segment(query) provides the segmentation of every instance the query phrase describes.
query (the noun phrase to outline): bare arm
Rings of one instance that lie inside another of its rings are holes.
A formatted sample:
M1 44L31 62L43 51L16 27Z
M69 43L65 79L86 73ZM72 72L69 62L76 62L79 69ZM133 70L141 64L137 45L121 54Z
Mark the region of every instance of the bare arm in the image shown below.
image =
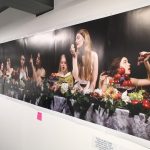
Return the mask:
M132 78L130 79L133 85L136 86L149 86L150 84L150 79L140 79Z
M150 58L150 54L149 57L148 55L146 59L144 59L144 64L147 71L147 75L149 80L150 78L150 64L148 60Z
M32 68L33 74L33 80L37 81L37 76L35 67L33 63L33 58L31 56L30 61L30 63Z
M79 72L77 58L77 51L76 53L75 48L73 44L72 43L70 50L70 51L72 55L72 63L73 67L72 74L75 80L78 80L79 76Z
M92 56L93 62L92 66L93 65L92 79L90 86L90 89L93 91L95 89L96 83L98 76L98 56L96 52L93 52Z

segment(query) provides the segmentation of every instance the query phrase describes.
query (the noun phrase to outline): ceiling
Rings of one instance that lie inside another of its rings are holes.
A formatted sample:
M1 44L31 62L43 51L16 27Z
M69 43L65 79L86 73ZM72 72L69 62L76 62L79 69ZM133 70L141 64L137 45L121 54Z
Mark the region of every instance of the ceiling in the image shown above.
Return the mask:
M10 7L13 8L27 12L35 15L38 16L47 12L53 9L54 7L54 0L0 0L0 12L2 12L8 8Z

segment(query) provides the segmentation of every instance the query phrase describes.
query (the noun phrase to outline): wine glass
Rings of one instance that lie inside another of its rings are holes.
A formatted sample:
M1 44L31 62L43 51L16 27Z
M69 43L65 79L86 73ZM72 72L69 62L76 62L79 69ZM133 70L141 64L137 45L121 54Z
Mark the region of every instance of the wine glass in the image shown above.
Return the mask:
M80 86L84 89L86 86L88 82L89 81L84 80L80 80Z

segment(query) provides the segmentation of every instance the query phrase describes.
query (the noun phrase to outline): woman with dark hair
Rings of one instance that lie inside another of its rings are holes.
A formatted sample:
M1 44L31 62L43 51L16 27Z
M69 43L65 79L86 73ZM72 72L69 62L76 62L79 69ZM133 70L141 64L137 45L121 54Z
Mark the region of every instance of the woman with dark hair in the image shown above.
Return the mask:
M112 61L110 69L107 73L102 73L100 76L99 88L101 88L104 92L109 85L110 81L113 77L118 71L120 67L120 72L122 67L123 69L124 67L124 72L126 75L130 75L131 73L131 66L126 57L120 57L116 58ZM149 78L144 79L130 78L130 80L133 86L137 86L135 87L142 86L149 86L150 84L150 78L149 80L150 72L150 65L148 59L149 56L146 56L142 61L144 64L147 71L148 77ZM139 60L142 60L140 59L141 57L141 52L140 55Z
M2 61L0 64L0 77L3 77L4 73L4 63Z
M34 65L34 61L31 55L30 62L33 74L32 77L33 81L35 81L37 86L42 86L43 84L43 79L45 78L46 74L46 72L42 65L41 54L39 52L36 54L35 63Z
M76 81L81 85L81 90L86 93L86 91L89 92L93 91L95 88L98 75L98 56L96 52L92 50L92 42L89 33L86 29L82 29L78 31L76 35L75 45L73 44L71 45L71 49L70 49L72 56L72 60L73 68L72 73L75 80ZM85 86L82 86L83 85Z
M4 73L6 78L8 78L8 79L12 77L12 74L14 70L11 66L11 60L12 59L8 58L6 60L6 66L5 64L6 67L4 72L6 73Z

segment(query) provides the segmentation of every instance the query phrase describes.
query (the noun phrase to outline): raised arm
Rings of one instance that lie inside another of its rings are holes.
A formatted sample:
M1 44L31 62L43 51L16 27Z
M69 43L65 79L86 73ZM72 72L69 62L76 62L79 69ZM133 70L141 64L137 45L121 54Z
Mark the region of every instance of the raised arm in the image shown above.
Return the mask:
M150 56L150 52L147 52L143 51L139 53L140 56L138 58L138 64L144 63L145 67L147 71L147 75L149 80L150 78L150 65L149 60Z
M72 44L70 50L70 51L72 55L72 63L73 67L72 74L75 80L78 80L79 78L79 72L77 58L77 51L75 49L74 44Z
M32 68L33 74L33 80L37 81L37 76L35 67L33 63L33 58L31 56L30 61L30 63Z

